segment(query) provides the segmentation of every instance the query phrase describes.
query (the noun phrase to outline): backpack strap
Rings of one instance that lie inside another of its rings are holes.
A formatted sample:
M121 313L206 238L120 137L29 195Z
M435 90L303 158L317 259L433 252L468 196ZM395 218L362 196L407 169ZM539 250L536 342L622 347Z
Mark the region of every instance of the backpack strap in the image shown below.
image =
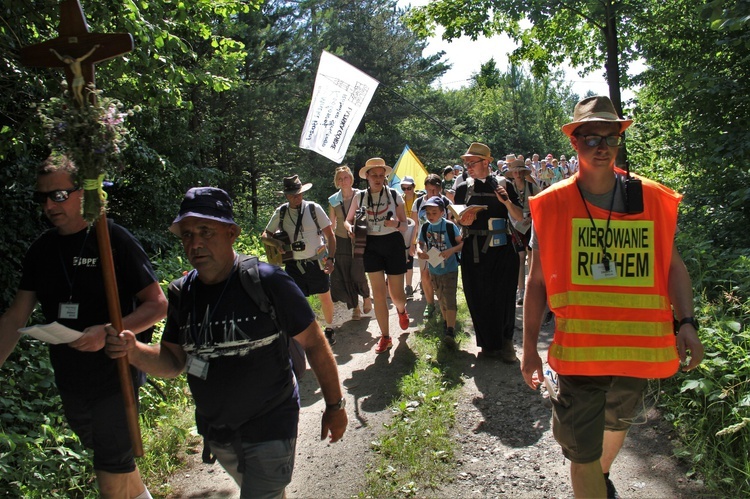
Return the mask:
M283 230L283 223L288 207L288 203L283 203L280 208L279 221L278 225L277 230Z
M310 203L308 204L310 213L313 220L316 226L318 235L320 235L322 232L318 221L316 212L315 207L315 203Z
M299 379L304 375L307 367L305 354L304 350L298 341L288 335L279 322L275 309L262 287L258 266L258 258L254 256L240 255L240 280L244 290L263 313L269 314L277 330L286 341L289 355L292 360L292 365L296 378Z

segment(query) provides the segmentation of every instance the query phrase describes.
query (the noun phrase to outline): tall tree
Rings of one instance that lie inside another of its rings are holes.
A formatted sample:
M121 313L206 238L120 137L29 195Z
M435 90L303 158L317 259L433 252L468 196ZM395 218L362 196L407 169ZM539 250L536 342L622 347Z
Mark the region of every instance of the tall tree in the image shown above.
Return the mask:
M424 35L433 35L436 24L445 28L443 38L449 40L467 35L475 39L480 35L489 36L504 32L521 45L510 55L514 62L530 61L533 75L548 74L552 68L558 67L568 60L574 67L583 67L584 73L603 69L610 89L610 97L622 116L621 88L628 85L627 67L638 55L635 51L638 28L649 21L644 15L644 0L477 0L469 2L457 2L453 0L438 0L413 9L408 17L408 24Z

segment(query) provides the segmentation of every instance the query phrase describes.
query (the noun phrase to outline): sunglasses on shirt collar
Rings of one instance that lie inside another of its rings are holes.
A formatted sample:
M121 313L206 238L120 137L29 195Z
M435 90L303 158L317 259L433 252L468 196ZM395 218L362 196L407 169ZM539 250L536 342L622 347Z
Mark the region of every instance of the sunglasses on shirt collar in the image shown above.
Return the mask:
M46 192L42 192L38 191L34 192L33 197L34 202L38 204L42 204L46 203L46 200L49 199L57 203L61 203L65 201L69 198L70 194L74 192L79 190L81 188L73 188L71 189L63 189Z

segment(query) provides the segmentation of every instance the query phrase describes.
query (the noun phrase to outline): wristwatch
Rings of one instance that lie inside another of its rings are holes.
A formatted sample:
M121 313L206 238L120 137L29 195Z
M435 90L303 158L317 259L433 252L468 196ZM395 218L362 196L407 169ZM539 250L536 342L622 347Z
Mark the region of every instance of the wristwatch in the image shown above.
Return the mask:
M326 411L336 411L344 409L346 406L346 399L342 396L339 401L337 403L333 404L327 404L326 407Z
M331 263L335 263L335 257L328 257L327 260L331 262Z
M677 331L684 325L687 324L691 324L697 332L699 329L699 325L694 316L689 316L691 317L686 317L682 319L678 322Z

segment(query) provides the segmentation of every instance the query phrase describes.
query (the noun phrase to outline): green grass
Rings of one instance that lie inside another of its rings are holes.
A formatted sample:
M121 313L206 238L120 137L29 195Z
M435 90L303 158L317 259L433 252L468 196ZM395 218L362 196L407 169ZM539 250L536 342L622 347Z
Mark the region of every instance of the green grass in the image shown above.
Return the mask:
M442 319L436 314L424 326L422 330L410 335L409 344L416 357L414 369L399 381L399 395L390 406L393 417L377 440L372 443L372 449L377 455L374 463L366 470L366 489L360 493L360 497L386 497L424 495L448 482L455 465L455 444L452 437L458 398L463 382L453 353L441 344L442 330ZM466 310L465 303L460 303L457 330L461 330ZM459 345L469 340L469 336L459 332L457 339ZM459 301L463 298L459 292Z

